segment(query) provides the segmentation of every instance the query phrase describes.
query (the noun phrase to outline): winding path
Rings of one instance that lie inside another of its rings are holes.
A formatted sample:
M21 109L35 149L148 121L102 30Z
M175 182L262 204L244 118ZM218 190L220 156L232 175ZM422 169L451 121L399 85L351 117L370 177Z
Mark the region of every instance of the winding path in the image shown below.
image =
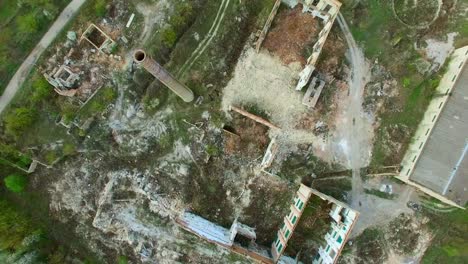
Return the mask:
M38 59L47 48L77 12L86 1L87 0L72 0L69 5L65 8L47 32L19 68L7 86L0 98L0 115L12 100L25 81Z

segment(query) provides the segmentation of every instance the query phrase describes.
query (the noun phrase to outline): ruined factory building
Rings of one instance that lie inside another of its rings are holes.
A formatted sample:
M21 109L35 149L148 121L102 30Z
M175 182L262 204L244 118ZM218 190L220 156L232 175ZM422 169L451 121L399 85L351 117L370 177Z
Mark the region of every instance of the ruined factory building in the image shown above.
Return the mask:
M291 8L293 8L299 4L301 4L303 8L303 12L319 18L323 21L324 26L318 36L318 41L314 44L312 54L308 57L306 65L299 75L299 80L296 87L296 91L300 91L309 84L308 89L305 94L302 103L310 108L314 108L317 103L325 84L325 82L316 78L310 81L315 70L315 66L321 53L329 34L341 8L341 2L334 0L276 0L276 1L268 19L263 29L260 33L256 45L257 52L259 52L262 45L266 37L281 4L282 1Z
M314 258L314 263L336 263L339 256L353 227L357 220L359 213L353 210L346 205L333 198L301 184L290 208L290 213L286 216L276 238L272 243L270 249L255 243L256 238L256 234L254 229L235 220L230 229L225 228L220 226L192 213L185 212L176 222L184 229L212 243L220 245L242 255L248 256L258 261L265 263L301 263L291 257L284 255L288 242L292 237L307 204L313 194L328 205L330 220L330 230L323 239L323 246L315 250L317 254ZM247 246L240 243L241 237L250 241Z
M358 218L359 212L355 211L345 204L329 196L301 184L293 203L290 208L291 210L287 217L284 218L284 222L281 228L278 232L277 237L273 243L271 251L274 260L277 261L285 251L289 241L292 237L299 223L301 217L308 203L312 196L318 197L326 207L330 220L330 229L323 239L323 245L317 249L317 254L315 255L313 263L328 264L336 263L341 252Z
M468 46L455 50L452 56L446 73L441 80L435 95L424 116L402 162L400 173L397 178L448 204L463 208L468 201L468 194L467 190L468 184L468 131L468 114L467 110L468 86L468 67L466 63L468 59Z
M181 98L184 102L192 102L194 99L194 95L192 91L174 77L158 63L147 55L145 51L141 50L136 50L134 53L134 62L142 66L168 88Z

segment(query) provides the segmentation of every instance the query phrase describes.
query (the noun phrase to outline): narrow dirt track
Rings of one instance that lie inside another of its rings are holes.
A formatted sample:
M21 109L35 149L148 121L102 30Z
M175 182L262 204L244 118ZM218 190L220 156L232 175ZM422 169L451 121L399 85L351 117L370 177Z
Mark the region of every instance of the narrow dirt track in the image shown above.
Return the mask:
M69 21L70 21L80 8L87 0L73 0L62 12L47 32L19 68L13 77L10 81L0 99L0 115L12 100L25 81L38 59L47 48L62 30Z
M221 24L223 21L228 7L230 3L230 0L222 0L215 19L209 31L204 38L193 52L189 58L184 64L178 73L178 77L180 77L188 71L198 59L205 51L212 41L217 34Z

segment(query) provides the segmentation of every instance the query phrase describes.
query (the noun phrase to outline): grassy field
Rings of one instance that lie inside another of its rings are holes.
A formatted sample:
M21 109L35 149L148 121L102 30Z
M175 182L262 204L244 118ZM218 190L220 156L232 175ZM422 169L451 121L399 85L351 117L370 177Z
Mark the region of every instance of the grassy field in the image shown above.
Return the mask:
M0 94L2 94L7 84L22 62L28 55L61 11L71 0L26 1L12 0L1 0L0 5L0 61L3 61L0 65Z
M433 263L468 263L468 214L467 210L457 209L449 213L444 213L426 212L426 214L430 220L429 224L434 234L434 237L430 247L426 251L421 262L426 264Z

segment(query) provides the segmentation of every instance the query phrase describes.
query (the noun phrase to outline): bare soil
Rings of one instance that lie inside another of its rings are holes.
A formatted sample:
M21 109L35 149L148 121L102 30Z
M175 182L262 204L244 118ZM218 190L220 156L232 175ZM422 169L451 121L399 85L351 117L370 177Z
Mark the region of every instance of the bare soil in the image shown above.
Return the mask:
M302 12L302 8L299 4L295 9L285 9L281 10L275 19L276 22L270 31L264 43L265 48L280 58L284 64L289 64L293 62L299 62L305 66L307 58L304 55L304 47L313 42L318 32L319 26L317 20L313 18L310 14Z
M227 147L225 150L226 153L238 153L245 157L249 157L254 159L262 155L266 149L268 144L270 140L268 136L268 127L265 126L245 117L241 116L238 114L233 115L234 118L231 125L232 132L239 136L230 135L225 138L225 147Z

